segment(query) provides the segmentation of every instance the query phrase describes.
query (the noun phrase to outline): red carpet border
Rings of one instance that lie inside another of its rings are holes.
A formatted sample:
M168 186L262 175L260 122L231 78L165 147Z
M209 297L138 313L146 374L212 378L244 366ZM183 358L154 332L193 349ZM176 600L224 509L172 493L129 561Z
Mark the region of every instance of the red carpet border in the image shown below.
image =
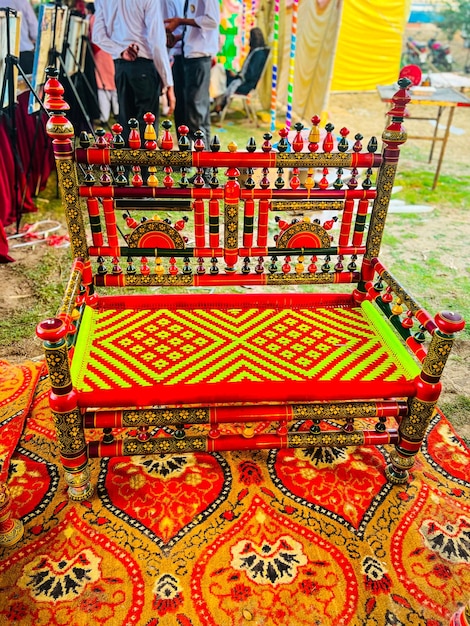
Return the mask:
M239 452L93 461L92 469L97 492L89 501L74 504L67 499L66 487L56 460L58 454L47 401L47 378L36 363L13 366L0 362L0 461L4 480L8 471L14 515L23 519L26 535L16 546L0 550L0 623L30 626L131 625L146 626L446 626L459 603L470 599L470 492L468 478L470 452L442 414L437 414L407 485L391 486L384 480L385 449Z

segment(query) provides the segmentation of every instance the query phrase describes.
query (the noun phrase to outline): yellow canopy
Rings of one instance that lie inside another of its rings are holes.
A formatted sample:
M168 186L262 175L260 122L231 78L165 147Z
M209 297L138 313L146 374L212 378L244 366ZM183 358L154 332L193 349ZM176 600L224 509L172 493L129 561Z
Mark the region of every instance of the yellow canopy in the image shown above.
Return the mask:
M409 14L410 0L352 0L344 0L343 10L332 75L331 91L374 91L377 85L391 84L397 80L400 68L403 35Z

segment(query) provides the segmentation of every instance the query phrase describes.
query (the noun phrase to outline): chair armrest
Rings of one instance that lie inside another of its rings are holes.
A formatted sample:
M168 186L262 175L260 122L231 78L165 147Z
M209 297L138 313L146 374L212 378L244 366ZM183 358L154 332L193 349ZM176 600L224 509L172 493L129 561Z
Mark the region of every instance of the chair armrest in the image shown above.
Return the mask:
M84 269L85 265L82 259L75 259L72 266L68 283L64 293L63 299L55 317L44 320L37 325L36 334L40 339L49 343L57 343L69 334L76 334L76 328L74 323L79 316L77 313L77 305L80 299L80 290L83 280Z

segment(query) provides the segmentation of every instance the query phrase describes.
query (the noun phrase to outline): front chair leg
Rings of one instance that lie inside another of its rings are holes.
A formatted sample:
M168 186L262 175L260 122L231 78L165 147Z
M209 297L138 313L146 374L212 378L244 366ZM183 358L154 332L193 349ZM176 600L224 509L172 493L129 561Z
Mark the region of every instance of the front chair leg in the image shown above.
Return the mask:
M87 499L93 494L93 487L90 480L90 473L88 465L88 458L87 447L82 422L82 417L79 409L76 406L72 411L58 413L55 409L52 410L60 451L60 457L64 472L64 477L68 487L68 493L71 500L78 501L82 501ZM51 398L51 405L54 405L54 398Z
M393 484L398 484L407 483L409 476L409 471L414 464L416 455L419 451L434 411L436 405L436 401L428 402L421 401L413 397L409 403L409 414L404 418L400 424L399 433L399 441L390 455L390 464L386 467L385 472L388 480Z
M8 488L5 483L0 483L0 547L5 547L14 545L23 537L24 531L22 520L13 519L11 515L11 500Z
M57 318L51 318L38 325L37 334L44 342L46 359L51 387L49 395L49 401L55 425L61 460L64 470L65 479L69 487L68 491L70 499L80 501L90 497L93 492L88 465L88 450L84 432L82 416L78 405L76 392L73 387L69 364L68 348L66 339L67 333L67 323Z
M390 482L397 484L407 482L409 469L413 466L416 455L419 451L426 435L427 430L437 404L441 389L440 379L455 339L454 333L464 329L465 323L461 315L453 312L446 311L436 315L434 320L437 327L434 331L430 345L422 366L422 370L418 378L416 396L410 399L408 415L402 419L399 429L399 440L394 451L391 455L391 462L386 469L386 475Z

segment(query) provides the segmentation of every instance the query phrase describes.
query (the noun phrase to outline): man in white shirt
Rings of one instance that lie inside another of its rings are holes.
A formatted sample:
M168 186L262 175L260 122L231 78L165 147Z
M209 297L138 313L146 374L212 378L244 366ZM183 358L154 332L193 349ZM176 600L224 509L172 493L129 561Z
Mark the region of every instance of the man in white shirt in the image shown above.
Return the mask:
M165 19L166 32L173 33L180 25L185 27L182 39L183 45L184 88L185 100L185 120L190 130L190 135L194 140L194 133L199 129L203 130L205 143L208 149L210 140L210 98L209 94L210 74L212 59L218 52L220 15L219 0L186 0L184 16Z
M183 69L182 43L182 37L185 26L179 26L168 38L167 44L169 49L170 61L172 70L176 103L174 111L174 119L176 131L180 125L186 124L185 115L184 67ZM162 0L162 6L164 18L167 19L180 16L184 14L184 0Z
M6 0L6 3L0 2L1 7L9 8L21 12L20 50L20 54L19 63L21 68L25 74L31 74L33 70L34 50L38 32L38 20L29 0Z
M119 120L124 129L124 136L128 134L128 120L133 117L137 118L142 131L144 127L143 116L147 111L155 114L158 129L159 101L161 89L166 90L170 110L172 114L175 104L173 79L166 46L166 37L161 4L152 0L96 0L95 22L93 32L93 43L113 56L115 66L115 79L119 105Z

